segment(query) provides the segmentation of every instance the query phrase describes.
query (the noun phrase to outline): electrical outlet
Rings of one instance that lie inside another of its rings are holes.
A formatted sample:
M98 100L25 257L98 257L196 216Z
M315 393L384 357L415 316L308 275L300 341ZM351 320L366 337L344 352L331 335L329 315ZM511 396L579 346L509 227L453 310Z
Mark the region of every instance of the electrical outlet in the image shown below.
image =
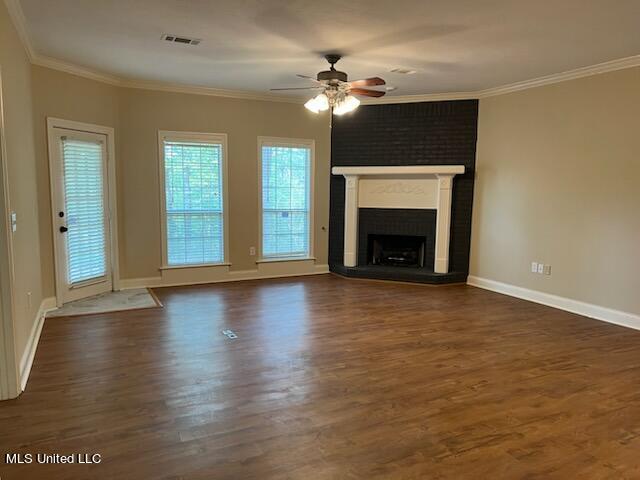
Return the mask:
M249 255L251 256L255 256L256 254L256 248L254 247L250 247L249 250Z
M12 232L16 232L17 228L17 216L16 212L11 212L11 216L10 214L11 220L11 224Z
M544 270L544 264L540 263L538 263L537 273L539 274L543 274Z
M547 275L551 275L551 266L549 265L545 265L544 268L544 274Z
M531 272L533 273L537 273L538 271L538 263L536 262L532 262L531 265Z

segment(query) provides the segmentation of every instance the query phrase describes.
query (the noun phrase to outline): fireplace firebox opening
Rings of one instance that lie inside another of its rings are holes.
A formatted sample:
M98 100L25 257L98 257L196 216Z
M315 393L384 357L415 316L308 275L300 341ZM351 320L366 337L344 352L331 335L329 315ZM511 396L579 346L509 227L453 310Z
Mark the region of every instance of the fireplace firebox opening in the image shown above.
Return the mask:
M367 243L368 245L368 265L375 265L409 267L419 268L424 267L425 247L426 238L422 236L396 235L383 235L369 234Z

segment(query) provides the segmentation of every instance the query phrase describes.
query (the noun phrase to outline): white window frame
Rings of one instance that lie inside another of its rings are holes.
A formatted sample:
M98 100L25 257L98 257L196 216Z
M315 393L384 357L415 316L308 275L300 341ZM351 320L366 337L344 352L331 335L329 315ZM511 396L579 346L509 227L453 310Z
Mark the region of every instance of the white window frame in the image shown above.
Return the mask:
M315 222L315 201L315 140L310 139L289 138L258 136L258 187L259 191L258 200L259 204L258 215L259 215L258 222L259 240L258 245L258 259L256 263L311 260L315 260L314 254ZM307 255L299 256L269 256L265 257L263 253L263 205L262 150L263 146L310 148L309 183L309 250Z
M158 130L159 167L160 199L162 261L161 270L205 267L230 265L229 260L229 217L228 184L227 139L227 134ZM223 261L215 263L168 265L167 231L166 198L165 181L165 152L164 141L169 141L222 144L222 161L221 172L223 177L222 182L223 242Z

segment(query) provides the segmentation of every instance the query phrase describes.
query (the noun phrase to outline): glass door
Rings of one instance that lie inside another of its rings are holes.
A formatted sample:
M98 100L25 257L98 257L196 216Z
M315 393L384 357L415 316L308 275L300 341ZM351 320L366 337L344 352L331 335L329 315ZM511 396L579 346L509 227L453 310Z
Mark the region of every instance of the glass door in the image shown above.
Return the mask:
M52 183L54 214L54 236L56 240L56 277L59 303L64 303L112 290L110 231L107 172L106 135L76 131L56 128L54 132L55 150L52 160Z

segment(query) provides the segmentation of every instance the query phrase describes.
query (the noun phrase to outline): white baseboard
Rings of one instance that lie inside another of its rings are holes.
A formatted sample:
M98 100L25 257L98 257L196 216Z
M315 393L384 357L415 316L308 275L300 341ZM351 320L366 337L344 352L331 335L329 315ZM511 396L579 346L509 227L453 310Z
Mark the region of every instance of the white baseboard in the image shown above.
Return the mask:
M21 358L19 366L20 378L20 385L21 391L25 390L29 375L32 367L44 322L45 316L47 312L56 308L56 301L55 297L46 297L41 303L32 327L26 347Z
M149 277L126 279L121 279L120 284L121 289L165 287L196 285L214 283L221 283L251 280L292 277L325 274L329 273L329 267L327 264L323 265L314 265L309 268L293 271L287 271L283 264L260 264L258 269L248 270L226 271L219 277L213 277L201 280L191 280L177 281L161 277Z
M640 330L640 316L630 313L551 294L525 288L492 280L470 275L466 281L469 285L485 289L567 311L573 313L633 329Z
M161 277L142 277L140 278L120 279L120 289L123 290L142 288L148 288L161 286Z

